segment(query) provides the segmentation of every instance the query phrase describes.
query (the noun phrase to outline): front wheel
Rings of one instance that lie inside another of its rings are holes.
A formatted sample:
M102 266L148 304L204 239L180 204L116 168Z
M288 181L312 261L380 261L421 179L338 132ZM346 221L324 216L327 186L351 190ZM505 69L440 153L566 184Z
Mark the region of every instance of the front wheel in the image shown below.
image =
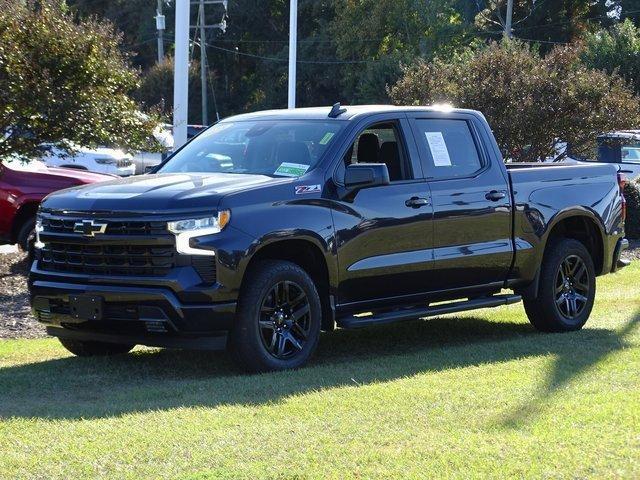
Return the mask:
M319 338L321 323L321 303L316 287L307 273L297 265L287 261L264 261L248 272L249 278L241 292L235 326L229 337L230 349L239 364L247 370L257 372L298 368L308 361L316 349Z
M596 279L593 261L589 253L581 242L571 239L561 239L553 242L548 247L543 260L538 294L536 297L530 296L524 296L524 307L530 321L537 330L548 332L562 332L580 330L589 318L594 303L596 290Z

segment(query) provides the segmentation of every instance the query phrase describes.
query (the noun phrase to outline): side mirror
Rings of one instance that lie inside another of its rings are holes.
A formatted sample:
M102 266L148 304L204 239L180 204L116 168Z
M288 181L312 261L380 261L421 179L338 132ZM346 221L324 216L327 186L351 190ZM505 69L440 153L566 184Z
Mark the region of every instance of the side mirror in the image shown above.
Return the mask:
M383 163L360 163L347 166L345 173L344 181L346 189L355 190L379 186L388 185L390 181L387 165Z

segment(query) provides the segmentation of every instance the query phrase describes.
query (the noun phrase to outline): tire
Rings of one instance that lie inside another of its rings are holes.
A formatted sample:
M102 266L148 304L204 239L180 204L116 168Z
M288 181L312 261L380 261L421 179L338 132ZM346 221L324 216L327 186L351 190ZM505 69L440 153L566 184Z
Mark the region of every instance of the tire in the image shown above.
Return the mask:
M31 217L22 225L18 233L17 237L17 241L18 245L22 251L27 252L31 258L33 257L35 238L35 225L36 221L35 217Z
M316 350L319 339L322 315L320 299L315 285L307 273L296 264L284 261L263 261L246 274L248 279L241 291L236 318L236 324L229 337L229 347L234 358L241 367L250 372L259 372L294 369L300 367L308 361Z
M595 299L596 287L596 279L593 261L588 251L581 242L571 239L559 239L553 241L547 248L542 262L538 296L524 295L524 304L525 310L530 321L537 330L545 332L564 332L580 330L586 323L591 313Z
M131 351L135 345L125 344L117 344L94 341L83 341L71 339L59 338L60 343L70 352L79 357L106 356L125 354Z

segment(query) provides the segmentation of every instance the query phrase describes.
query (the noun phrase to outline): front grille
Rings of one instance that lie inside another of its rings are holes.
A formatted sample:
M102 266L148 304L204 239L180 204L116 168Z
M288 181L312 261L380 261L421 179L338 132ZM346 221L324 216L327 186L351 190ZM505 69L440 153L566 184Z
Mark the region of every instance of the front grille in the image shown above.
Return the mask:
M86 245L52 242L48 242L41 251L40 266L43 270L94 275L141 276L165 276L175 265L175 255L173 246L129 245Z
M158 235L168 235L167 222L157 221L109 221L105 234L116 235L145 235L149 236ZM74 225L84 219L70 218L43 217L42 220L42 227L46 233L53 233L74 234Z
M178 254L175 249L174 235L167 230L167 221L112 219L90 215L85 217L57 215L46 213L39 218L42 228L41 236L44 246L38 251L39 268L45 271L102 276L164 277L175 267L193 267L200 277L203 283L212 284L217 282L216 258L208 256L190 256ZM96 225L107 224L105 232L96 234L94 239L74 231L75 225L93 218Z
M132 160L128 159L118 159L117 162L117 167L120 168L128 167L132 165Z

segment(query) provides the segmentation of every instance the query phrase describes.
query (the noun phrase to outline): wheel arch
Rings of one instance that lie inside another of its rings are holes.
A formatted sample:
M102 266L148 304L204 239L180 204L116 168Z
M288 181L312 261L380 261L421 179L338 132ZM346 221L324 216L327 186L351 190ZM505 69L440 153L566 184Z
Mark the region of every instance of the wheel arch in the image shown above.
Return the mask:
M325 252L317 242L308 238L298 238L296 239L284 239L271 241L260 246L252 255L246 267L243 283L249 278L247 274L258 262L266 260L275 260L288 261L297 265L308 273L315 284L319 294L322 306L322 330L331 330L335 327L334 308L331 295L335 272L330 268Z
M590 254L592 258L596 271L596 275L600 275L604 273L605 263L605 230L601 220L593 213L587 210L567 210L556 216L548 231L544 245L544 254L552 243L554 239L561 238L569 238L574 239L582 243Z

